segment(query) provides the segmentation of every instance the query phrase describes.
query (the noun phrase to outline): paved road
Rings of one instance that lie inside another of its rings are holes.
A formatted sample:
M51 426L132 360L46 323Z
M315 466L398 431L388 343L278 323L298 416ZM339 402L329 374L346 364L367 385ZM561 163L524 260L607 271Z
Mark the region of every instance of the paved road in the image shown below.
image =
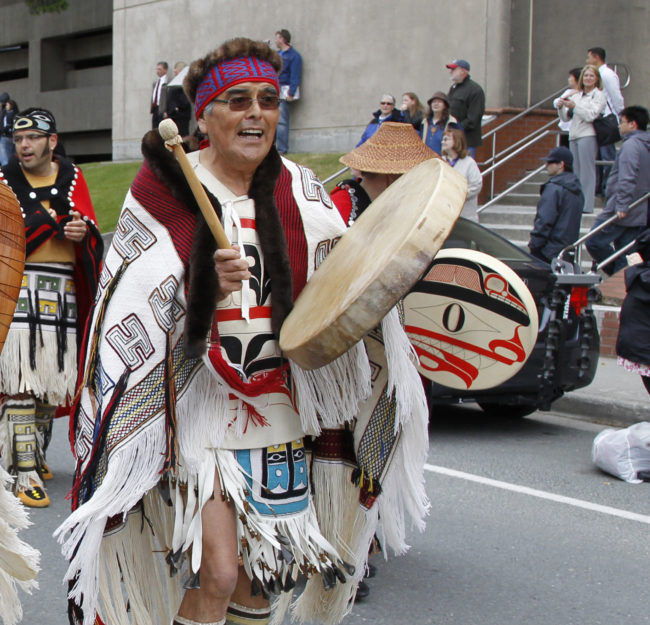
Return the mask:
M642 625L650 622L647 600L648 564L650 560L650 484L630 485L599 472L591 463L590 450L594 435L604 427L541 412L518 421L487 421L479 410L465 408L438 411L430 426L431 444L426 475L427 490L433 505L425 534L411 534L412 550L405 556L384 561L375 557L379 575L370 581L371 594L368 600L355 606L344 625L378 624L503 625ZM65 446L64 424L57 421L50 464L56 475L48 490L54 497L53 507L31 513L36 525L27 532L28 539L43 552L44 570L40 576L41 591L32 599L25 598L25 625L66 625L64 591L60 582L65 566L50 535L68 509L63 497L72 477L71 457Z

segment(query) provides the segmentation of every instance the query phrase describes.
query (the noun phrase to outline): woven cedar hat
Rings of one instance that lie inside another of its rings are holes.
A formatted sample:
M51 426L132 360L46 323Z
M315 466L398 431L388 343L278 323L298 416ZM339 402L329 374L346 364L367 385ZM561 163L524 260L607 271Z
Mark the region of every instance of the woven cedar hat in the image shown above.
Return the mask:
M424 144L410 123L388 122L382 122L375 133L364 143L339 159L341 163L353 169L366 172L386 174L401 174L405 173L421 162L433 158L439 158L437 154Z

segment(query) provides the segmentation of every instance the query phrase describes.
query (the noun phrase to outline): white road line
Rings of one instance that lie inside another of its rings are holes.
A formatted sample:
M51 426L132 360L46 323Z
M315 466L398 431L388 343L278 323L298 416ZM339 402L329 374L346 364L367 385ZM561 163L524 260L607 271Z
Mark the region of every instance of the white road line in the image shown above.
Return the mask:
M519 485L480 476L435 465L425 464L424 467L427 471L458 478L507 490L569 505L643 523L650 524L650 516L624 510L547 492Z

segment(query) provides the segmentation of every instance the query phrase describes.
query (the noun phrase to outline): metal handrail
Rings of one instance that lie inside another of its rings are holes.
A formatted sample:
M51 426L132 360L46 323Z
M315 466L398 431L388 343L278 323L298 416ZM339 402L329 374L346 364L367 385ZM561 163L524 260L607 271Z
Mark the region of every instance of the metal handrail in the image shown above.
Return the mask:
M595 267L595 270L598 271L604 266L608 264L620 256L624 254L636 244L636 239L627 244L623 247L618 250L600 263Z
M576 261L579 265L580 259L580 246L601 230L619 219L618 214L614 213L611 217L592 229L573 243L566 247L557 254L556 259L561 260L566 252L573 250L577 250L576 257ZM616 251L597 265L595 269L597 271L626 252L627 250L631 248L634 241L633 241ZM650 191L629 205L628 212L632 209L641 204L650 198Z
M530 173L496 196L487 202L477 209L477 213L481 212L485 209L499 201L503 197L507 195L545 169L546 165L544 164Z
M533 110L537 108L542 104L555 97L567 89L565 85L555 92L527 108L512 118L508 120L499 126L492 129L482 136L483 140L496 133L503 128L526 115ZM626 76L626 82L619 86L623 89L630 85L631 75L629 66L625 63L611 62L612 68L618 75L617 69L619 66L625 68Z
M344 173L350 169L351 168L347 167L347 166L336 172L324 180L322 181L324 185L325 184L337 178Z
M480 164L487 165L491 162L501 157L508 152L535 135L536 133L541 132L552 126L557 125L557 119L554 119L534 130L528 135L514 143L505 148L503 151L498 154L493 154L493 156Z
M534 104L530 106L523 111L518 114L514 117L508 120L499 126L496 127L487 132L485 135L482 135L482 139L484 140L515 121L526 115L533 110L537 108L544 103L550 99L555 97L561 93L566 89L566 85L555 92Z
M618 214L616 213L609 218L594 228L574 242L559 252L558 257L562 257L567 252L581 245L589 239L595 234L618 219ZM629 205L628 211L634 208L649 199L650 199L650 191Z
M483 171L480 175L484 176L490 173L498 168L523 151L527 148L536 143L540 140L549 135L556 133L546 130L536 137L533 138L516 150L502 160Z

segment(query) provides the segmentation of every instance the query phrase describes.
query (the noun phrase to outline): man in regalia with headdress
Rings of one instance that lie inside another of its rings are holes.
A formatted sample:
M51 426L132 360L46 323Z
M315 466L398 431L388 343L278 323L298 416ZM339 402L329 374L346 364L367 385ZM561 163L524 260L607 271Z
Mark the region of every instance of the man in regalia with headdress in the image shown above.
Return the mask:
M265 43L238 37L192 63L184 84L200 128L210 143L187 156L233 246L219 250L179 165L155 131L143 137L144 164L130 188L100 279L100 287L88 333L84 370L73 420L77 464L72 514L56 532L68 557L72 622L82 624L172 623L176 625L270 623L270 600L274 598L274 622L279 623L290 603L299 574L308 581L292 608L298 619L337 623L350 610L358 581L363 575L370 542L380 524L390 547L405 550L404 516L409 514L420 528L428 507L422 475L427 449L427 409L409 344L394 310L380 324L391 350L376 335L371 348L362 341L332 363L312 371L304 370L280 351L279 329L319 262L347 229L320 182L311 171L281 157L273 145L278 118L280 56Z
M103 247L88 189L81 171L68 159L55 153L58 137L55 119L49 110L30 107L15 117L13 131L16 154L0 172L0 179L15 192L21 207L25 226L26 256L22 285L14 316L0 359L0 391L3 395L0 417L0 455L3 463L16 477L14 490L24 504L31 507L47 507L50 502L42 481L53 477L44 459L56 409L70 403L75 393L78 353L77 339L81 334L96 290Z

